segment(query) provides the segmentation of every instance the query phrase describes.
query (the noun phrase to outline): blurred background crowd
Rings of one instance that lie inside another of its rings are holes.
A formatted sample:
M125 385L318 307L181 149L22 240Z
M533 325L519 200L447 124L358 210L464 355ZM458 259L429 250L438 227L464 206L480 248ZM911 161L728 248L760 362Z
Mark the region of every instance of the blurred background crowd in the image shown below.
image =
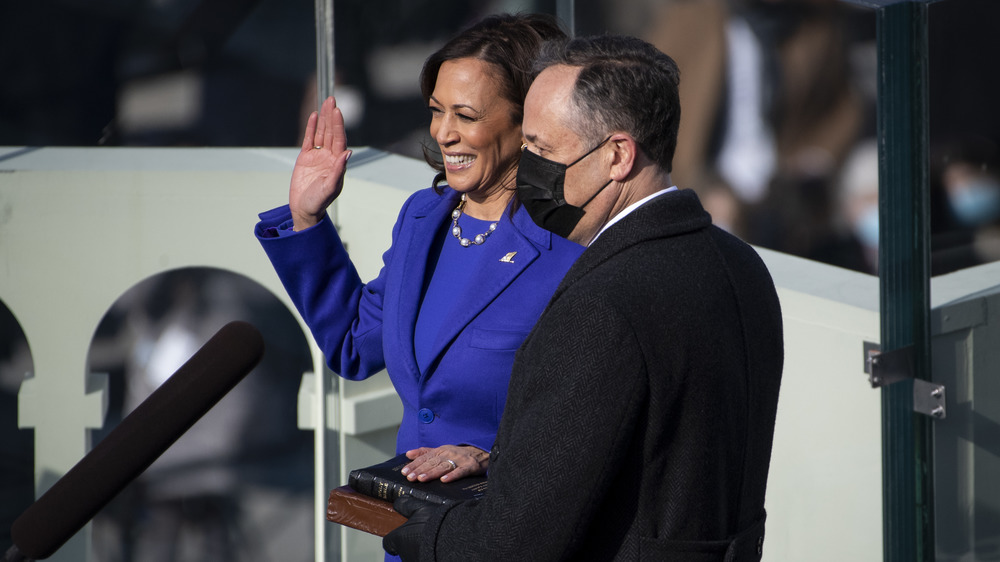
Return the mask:
M861 272L878 273L878 156L876 132L876 22L873 10L838 0L576 0L574 26L578 36L608 31L642 36L676 59L681 69L682 120L674 173L677 186L696 190L718 224L753 244ZM314 0L37 0L0 3L0 146L299 146L304 117L317 106ZM185 549L213 544L219 560L255 558L231 546L261 538L252 529L285 527L311 533L311 525L292 521L289 514L310 515L311 474L309 440L294 425L294 412L268 412L268 408L294 407L299 376L311 365L304 341L289 340L282 334L301 333L289 315L258 287L220 271L186 270L153 278L123 297L96 332L90 368L111 373L112 410L103 434L229 319L254 317L257 326L269 326L267 345L283 350L279 362L262 366L244 393L229 398L218 409L230 434L204 434L168 456L95 524L95 550L100 560L153 560L150 547L165 560L183 560ZM943 0L929 6L929 87L932 274L938 275L1000 258L1000 66L999 3L995 0ZM556 11L556 1L338 0L334 1L335 93L344 112L349 142L420 158L427 137L428 112L421 99L417 79L423 59L460 28L493 11ZM16 394L19 381L32 366L15 322L0 302L0 507L0 532L31 500L31 432L16 429ZM283 547L286 559L311 559L310 537L291 533ZM227 501L236 482L254 482L243 505ZM291 422L269 428L259 420L272 415ZM199 530L191 545L178 540L185 528ZM274 505L286 505L286 512L266 513ZM173 541L177 549L155 547Z
M872 274L877 267L876 69L875 16L871 9L840 0L579 0L573 3L576 34L619 32L642 36L673 56L681 66L683 115L675 176L677 185L699 191L718 223L754 244ZM310 0L42 0L35 2L6 2L0 8L0 145L161 146L297 146L304 116L316 107L314 2ZM1000 40L993 31L1000 7L994 0L947 0L930 5L930 104L933 273L938 274L999 258L1000 185L997 168L1000 133L1000 77L990 56L1000 51ZM420 157L428 120L416 82L422 60L448 36L486 13L498 11L556 11L556 0L501 0L474 2L451 0L338 1L334 2L335 92L345 113L350 143Z

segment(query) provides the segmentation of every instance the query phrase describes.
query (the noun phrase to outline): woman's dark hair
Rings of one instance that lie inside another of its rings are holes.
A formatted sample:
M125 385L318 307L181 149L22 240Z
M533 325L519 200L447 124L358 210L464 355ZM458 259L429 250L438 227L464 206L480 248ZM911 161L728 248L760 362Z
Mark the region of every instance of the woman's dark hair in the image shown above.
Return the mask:
M420 77L421 92L425 102L429 102L442 64L447 61L465 58L474 58L490 64L496 69L492 78L496 83L498 93L516 108L511 116L512 122L520 124L523 117L523 104L528 90L535 76L534 64L542 45L549 41L563 41L567 37L554 17L544 14L498 14L488 16L454 37L425 61ZM429 165L439 172L434 179L435 188L445 178L444 167L436 150L424 146L424 156Z

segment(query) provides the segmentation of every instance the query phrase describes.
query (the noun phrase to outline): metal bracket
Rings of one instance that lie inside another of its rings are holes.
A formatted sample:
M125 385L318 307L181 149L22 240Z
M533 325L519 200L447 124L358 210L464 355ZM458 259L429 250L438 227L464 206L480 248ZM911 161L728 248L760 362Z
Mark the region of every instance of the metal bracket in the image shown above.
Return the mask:
M938 419L944 419L946 415L946 391L943 385L920 379L914 378L913 358L914 346L908 346L882 353L878 345L870 342L864 342L865 371L868 375L872 388L880 388L907 379L913 379L913 409L917 412Z
M920 379L914 379L913 392L913 399L914 411L930 416L936 419L944 419L946 416L946 395L945 386Z
M869 374L869 380L873 388L883 387L913 377L913 347L909 346L886 352L881 352L879 346L870 342L864 342L865 366L865 372Z

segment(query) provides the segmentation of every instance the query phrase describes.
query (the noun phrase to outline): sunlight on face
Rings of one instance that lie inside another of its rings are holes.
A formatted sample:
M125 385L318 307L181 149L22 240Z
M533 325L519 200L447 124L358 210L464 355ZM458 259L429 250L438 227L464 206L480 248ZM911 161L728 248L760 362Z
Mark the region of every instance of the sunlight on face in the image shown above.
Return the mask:
M430 132L439 145L442 155L448 184L455 190L466 193L496 194L509 194L503 189L512 187L521 142L520 123L514 122L515 106L499 94L494 66L473 57L445 61L441 66L429 103L432 116Z
M580 68L557 65L543 70L532 84L525 99L523 130L528 150L550 160L567 165L577 160L591 149L569 125L574 117L572 95ZM583 205L608 178L602 174L599 157L591 157L576 163L567 170L564 182L564 194L567 204ZM567 238L582 245L587 245L603 225L607 217L606 209L601 209L601 197L590 202L583 217Z

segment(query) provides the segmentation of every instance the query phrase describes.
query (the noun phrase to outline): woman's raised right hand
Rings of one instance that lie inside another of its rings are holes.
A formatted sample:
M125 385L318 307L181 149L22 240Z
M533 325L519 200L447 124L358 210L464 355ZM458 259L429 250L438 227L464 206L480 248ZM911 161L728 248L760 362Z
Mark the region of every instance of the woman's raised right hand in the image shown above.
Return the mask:
M332 95L324 101L319 112L313 112L308 120L300 153L296 160L291 179L289 197L289 206L293 220L293 230L299 231L317 224L325 214L329 206L339 195L343 187L346 164L352 153L347 147L343 116Z

